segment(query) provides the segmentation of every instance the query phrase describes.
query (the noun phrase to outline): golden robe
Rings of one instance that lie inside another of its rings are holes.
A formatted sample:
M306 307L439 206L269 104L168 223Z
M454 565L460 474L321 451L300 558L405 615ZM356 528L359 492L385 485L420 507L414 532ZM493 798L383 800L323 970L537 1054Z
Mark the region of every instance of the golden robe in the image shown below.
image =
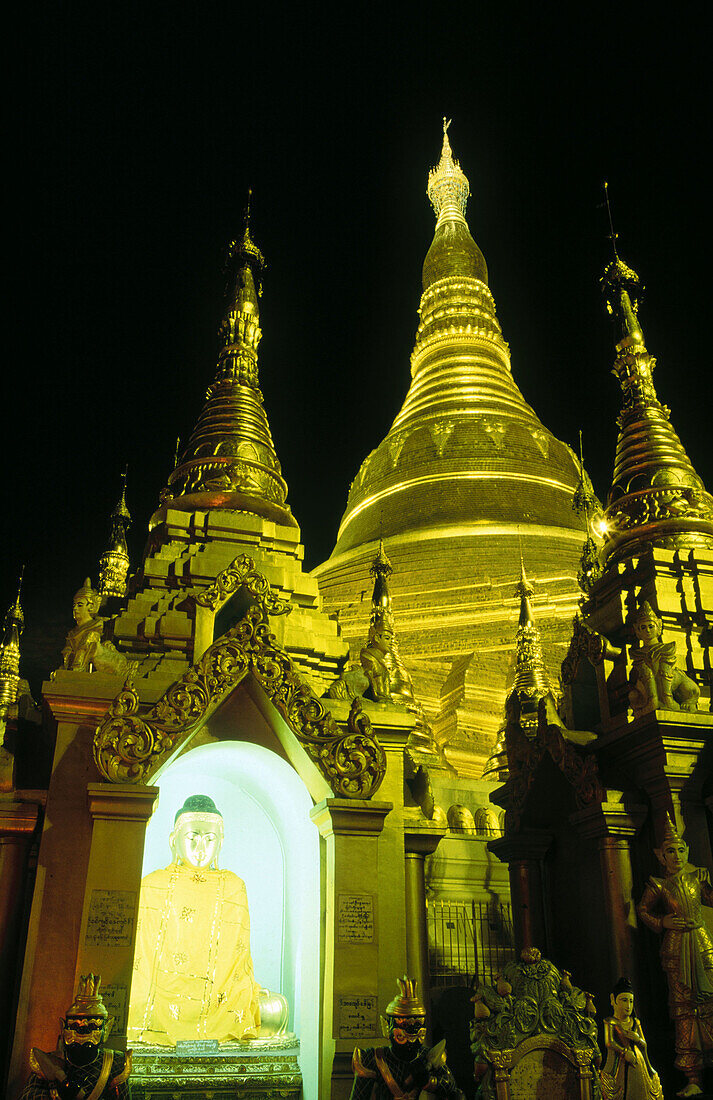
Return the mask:
M604 1019L605 1044L607 1049L607 1061L600 1075L600 1081L603 1100L665 1100L659 1078L649 1063L645 1039L638 1019L634 1019L630 1030L614 1017ZM635 1065L630 1065L625 1056L627 1052L634 1053Z
M174 1046L178 1040L216 1040L220 1042L256 1038L260 1027L259 986L254 980L250 946L249 912L245 883L235 874L226 870L201 870L174 863L142 879L128 1030L130 1041Z

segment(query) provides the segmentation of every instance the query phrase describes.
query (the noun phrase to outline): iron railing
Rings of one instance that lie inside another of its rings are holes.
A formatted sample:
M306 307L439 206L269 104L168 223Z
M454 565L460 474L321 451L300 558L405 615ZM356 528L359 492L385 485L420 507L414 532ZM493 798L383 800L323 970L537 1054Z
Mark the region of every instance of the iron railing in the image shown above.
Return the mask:
M465 985L469 986L472 980L493 984L503 967L515 959L511 904L470 900L439 900L427 899L427 914L431 989Z

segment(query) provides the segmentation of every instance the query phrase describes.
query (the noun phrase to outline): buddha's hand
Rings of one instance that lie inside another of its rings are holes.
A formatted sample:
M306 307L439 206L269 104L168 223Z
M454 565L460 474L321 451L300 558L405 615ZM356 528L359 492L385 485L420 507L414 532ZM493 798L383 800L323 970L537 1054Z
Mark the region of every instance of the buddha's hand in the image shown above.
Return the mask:
M625 1053L625 1058L627 1062L631 1065L636 1065L636 1057L633 1051L627 1050Z
M690 931L694 930L697 926L696 922L688 920L686 918L667 913L662 919L662 926L667 929L682 932Z

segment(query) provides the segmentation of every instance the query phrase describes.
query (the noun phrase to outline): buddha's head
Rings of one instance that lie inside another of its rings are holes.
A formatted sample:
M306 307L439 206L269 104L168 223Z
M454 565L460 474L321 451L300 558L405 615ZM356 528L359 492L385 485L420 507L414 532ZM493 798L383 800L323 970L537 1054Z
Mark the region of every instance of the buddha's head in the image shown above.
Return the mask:
M426 1019L425 1008L417 992L417 981L405 976L398 979L399 995L390 1002L386 1009L387 1028L392 1051L396 1056L405 1061L413 1059L420 1051L426 1036Z
M678 874L684 869L688 860L689 850L688 846L678 834L669 815L667 815L662 840L661 847L654 850L657 857L669 875Z
M636 637L644 648L649 648L655 644L661 636L663 627L662 621L655 613L648 601L644 601L633 620L632 624Z
M94 1062L98 1055L100 1046L106 1035L108 1013L100 993L101 978L97 975L90 974L80 977L77 994L62 1023L62 1041L67 1061L78 1067L87 1066Z
M86 577L83 586L76 592L73 598L73 616L77 625L83 625L87 623L96 616L99 609L101 598L98 592L92 588L90 578Z
M174 862L192 867L198 870L217 868L217 861L224 837L223 819L213 800L208 795L190 795L175 815L174 828L170 836L170 842Z
M616 984L610 995L610 999L614 1016L619 1021L624 1021L633 1014L634 998L633 986L630 980L623 976Z

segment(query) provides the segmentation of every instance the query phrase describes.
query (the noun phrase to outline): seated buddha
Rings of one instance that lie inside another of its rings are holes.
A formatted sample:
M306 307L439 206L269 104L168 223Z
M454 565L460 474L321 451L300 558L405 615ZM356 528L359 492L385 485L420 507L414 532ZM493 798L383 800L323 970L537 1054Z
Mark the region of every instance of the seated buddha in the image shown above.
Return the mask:
M182 1040L216 1040L223 1042L253 1039L266 1034L265 1026L261 1031L260 988L254 977L250 946L250 927L247 894L244 882L233 872L219 869L217 863L224 836L223 817L210 796L192 794L178 811L170 838L173 860L166 868L152 872L142 880L128 1030L129 1042L171 1046ZM287 1002L282 998L282 1027L267 1029L267 1034L280 1034L287 1022Z

